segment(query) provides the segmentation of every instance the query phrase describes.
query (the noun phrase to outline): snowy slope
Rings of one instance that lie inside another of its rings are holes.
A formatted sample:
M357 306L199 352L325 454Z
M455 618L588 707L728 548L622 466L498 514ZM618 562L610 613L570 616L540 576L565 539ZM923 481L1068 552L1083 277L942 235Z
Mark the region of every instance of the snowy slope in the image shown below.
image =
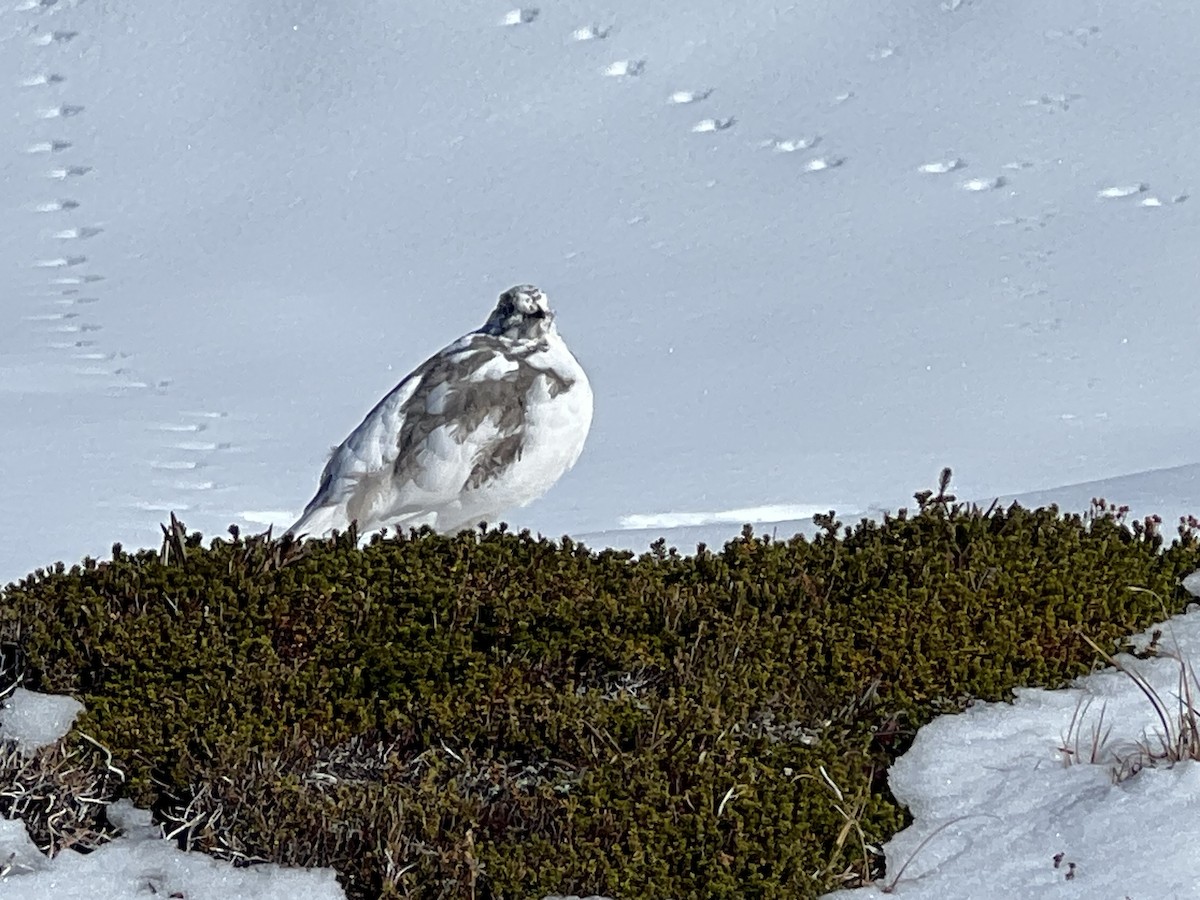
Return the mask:
M1196 463L1194 302L1199 280L1197 202L1185 202L1200 155L1200 90L1194 46L1200 12L1185 0L1142 7L1086 0L775 4L560 2L514 14L510 5L449 0L231 3L6 0L0 6L0 265L5 328L0 331L0 502L27 534L0 543L0 576L110 545L154 543L168 509L205 531L290 517L310 495L325 453L396 380L445 342L482 321L499 290L527 279L545 287L597 390L597 418L581 463L547 498L510 519L551 533L607 533L626 516L791 505L894 508L952 464L960 497L1010 494Z
M854 526L863 518L876 519L903 506L914 509L911 497L907 503L858 509L842 502L807 507L767 506L758 508L621 517L623 527L576 535L590 547L612 546L641 552L661 536L682 552L692 552L699 542L715 548L741 533L743 525L752 524L755 533L783 540L799 532L811 537L817 530L812 521L812 513L834 511L844 526ZM986 508L995 502L1004 505L1016 502L1031 509L1056 503L1063 511L1087 513L1094 498L1128 507L1127 518L1131 521L1158 514L1167 539L1173 536L1180 519L1195 515L1200 508L1200 464L1188 464L1014 494L963 494L952 481L951 491L959 499ZM931 487L936 480L931 478L922 483Z

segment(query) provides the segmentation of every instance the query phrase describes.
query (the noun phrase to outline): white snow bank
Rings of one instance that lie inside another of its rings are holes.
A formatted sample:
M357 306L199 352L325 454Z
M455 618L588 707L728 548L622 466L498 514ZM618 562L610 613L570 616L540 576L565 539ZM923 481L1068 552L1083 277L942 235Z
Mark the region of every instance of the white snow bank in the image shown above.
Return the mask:
M798 520L811 520L813 515L826 513L844 506L836 503L820 504L776 504L716 511L706 511L688 512L684 511L626 515L619 517L619 526L624 529L673 528L717 524L741 525L745 523L774 523Z
M1180 898L1196 896L1195 849L1200 843L1200 819L1194 815L1200 799L1200 765L1194 762L1147 767L1117 782L1113 772L1121 767L1127 774L1142 745L1157 749L1163 727L1149 700L1128 675L1108 668L1063 691L1020 690L1013 704L983 703L957 715L941 717L920 730L910 751L893 765L888 779L897 798L910 809L916 821L885 845L889 873L883 884L895 883L894 895L918 900L1020 898ZM1178 719L1180 663L1170 658L1139 660L1123 655L1117 659L1144 677L1170 711L1172 728ZM1163 624L1159 650L1178 651L1182 659L1200 664L1200 614L1191 613ZM881 893L881 885L828 895L847 899L852 895ZM1150 641L1153 628L1138 639L1143 646Z
M0 879L4 896L26 900L144 900L147 896L182 897L192 900L265 900L285 897L289 900L345 900L332 870L291 870L272 865L238 868L199 853L185 853L161 838L159 828L151 823L151 814L122 801L109 807L109 817L126 829L123 836L90 854L63 852L51 861L42 856L28 839L20 822L0 822L0 861L15 854L8 864L9 873Z

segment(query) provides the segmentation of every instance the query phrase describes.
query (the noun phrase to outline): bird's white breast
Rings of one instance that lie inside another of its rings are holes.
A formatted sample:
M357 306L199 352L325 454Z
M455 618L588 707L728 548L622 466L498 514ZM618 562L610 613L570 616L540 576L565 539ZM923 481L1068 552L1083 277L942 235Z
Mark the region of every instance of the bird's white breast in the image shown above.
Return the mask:
M544 347L527 356L523 362L542 373L533 379L524 399L524 422L521 452L511 464L477 487L463 492L460 509L440 512L435 526L440 530L451 530L486 518L492 521L503 510L526 505L544 494L579 458L589 431L593 413L593 392L583 369L557 334L550 334Z

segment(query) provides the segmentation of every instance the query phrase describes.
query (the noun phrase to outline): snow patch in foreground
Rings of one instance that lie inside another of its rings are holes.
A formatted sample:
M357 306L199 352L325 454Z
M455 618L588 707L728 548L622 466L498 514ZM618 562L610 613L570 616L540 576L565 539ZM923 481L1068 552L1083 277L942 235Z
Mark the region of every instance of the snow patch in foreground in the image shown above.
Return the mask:
M345 900L333 870L286 869L273 864L239 868L200 853L186 853L161 837L160 829L152 824L150 813L121 800L108 808L109 819L125 830L123 836L87 855L66 850L50 861L36 849L20 821L0 820L0 859L9 872L0 879L4 895L29 900L64 900L68 898L104 898L108 900L144 900L147 896L184 897L188 900L265 900L286 897L290 900Z
M624 529L670 528L717 524L771 523L807 519L817 514L824 514L845 504L827 503L823 504L776 504L709 512L668 512L653 514L633 514L620 517L619 526Z
M272 864L240 868L197 852L182 852L173 842L163 839L148 810L139 810L125 800L107 806L108 819L124 831L117 839L86 855L68 849L49 860L31 840L22 821L0 818L0 895L25 900L59 900L103 898L109 900L144 900L146 896L181 897L190 900L270 900L287 896L290 900L344 900L345 896L332 869L288 869ZM18 688L0 710L0 741L15 741L22 752L28 754L65 736L84 706L70 697L41 694Z
M77 715L83 711L83 705L71 697L43 694L17 688L0 709L0 738L15 742L23 755L30 756L40 748L56 742L69 731Z
M1129 676L1110 668L1079 680L1067 691L1018 690L1013 704L987 703L938 719L920 730L910 751L894 764L888 776L893 793L913 814L915 822L885 845L888 874L880 885L828 895L848 900L853 896L876 895L897 878L894 895L914 900L997 900L1001 898L1180 898L1196 896L1195 849L1200 843L1200 764L1193 761L1146 767L1128 776L1140 744L1158 749L1162 725L1149 701ZM1117 660L1144 676L1177 720L1181 664L1169 658L1138 660L1122 654ZM1159 652L1177 652L1192 665L1200 665L1200 613L1194 612L1163 624ZM1144 647L1152 640L1153 628L1134 641ZM1117 767L1129 777L1113 781ZM1091 761L1093 743L1097 744L1096 762Z

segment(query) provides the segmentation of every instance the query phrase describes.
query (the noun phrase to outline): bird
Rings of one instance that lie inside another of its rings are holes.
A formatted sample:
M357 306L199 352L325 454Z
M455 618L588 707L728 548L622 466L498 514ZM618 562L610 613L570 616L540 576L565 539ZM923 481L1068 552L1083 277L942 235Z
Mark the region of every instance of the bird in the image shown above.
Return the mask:
M586 373L557 330L546 294L530 283L505 289L485 323L438 351L398 383L331 454L323 470L316 493L287 533L295 538L328 536L334 530L345 532L353 522L361 535L384 528L432 527L437 532L451 533L497 517L544 495L580 458L593 418L593 392Z

